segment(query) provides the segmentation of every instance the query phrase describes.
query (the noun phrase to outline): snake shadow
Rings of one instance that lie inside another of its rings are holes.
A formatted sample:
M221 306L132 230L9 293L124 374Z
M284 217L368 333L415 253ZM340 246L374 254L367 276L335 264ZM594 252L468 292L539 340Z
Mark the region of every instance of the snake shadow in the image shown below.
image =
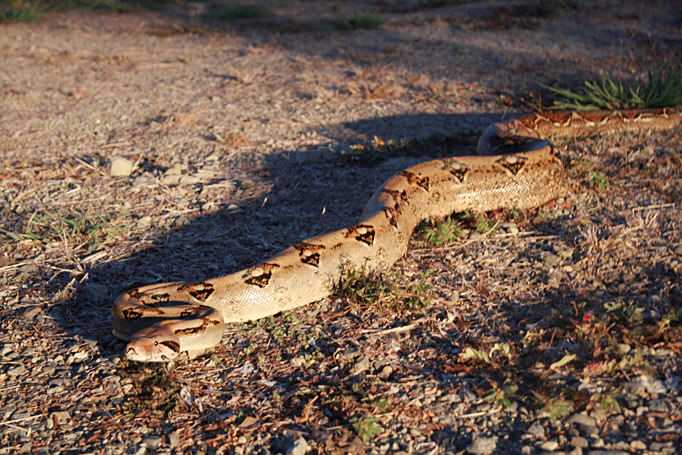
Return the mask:
M264 187L267 191L256 192L248 199L240 198L237 208L229 196L221 202L224 208L189 220L179 228L156 234L149 247L123 258L95 265L87 270L87 280L76 288L72 297L51 308L51 316L69 333L98 342L102 356L121 355L123 344L111 335L111 305L117 294L132 286L163 281L198 281L209 277L231 273L260 262L288 246L317 234L347 226L356 220L373 191L392 174L415 163L446 155L462 155L474 153L478 133L487 125L504 117L502 114L413 114L374 118L319 127L330 142L308 149L284 150L266 157L257 163L240 161L226 163L224 181L235 187ZM350 144L369 144L375 136L401 145L382 151L370 150L363 154L349 156L343 153ZM52 291L61 293L70 279L66 274L53 280Z

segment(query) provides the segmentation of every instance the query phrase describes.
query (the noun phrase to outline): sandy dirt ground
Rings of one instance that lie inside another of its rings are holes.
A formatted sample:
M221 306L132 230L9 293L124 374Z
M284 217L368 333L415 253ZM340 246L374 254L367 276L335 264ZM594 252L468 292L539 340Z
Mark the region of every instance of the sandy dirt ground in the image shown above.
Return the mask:
M651 68L681 61L682 11L676 1L264 1L244 20L231 5L173 2L161 9L119 13L79 10L51 14L32 23L0 23L0 453L574 453L675 453L682 442L682 314L680 208L682 196L682 141L679 131L621 134L556 141L574 185L574 193L560 203L523 213L481 215L473 221L458 217L463 232L455 242L435 246L416 233L407 256L380 276L351 276L334 296L293 312L230 328L213 354L169 368L134 364L121 358L123 344L111 335L110 305L117 294L132 284L203 278L240 270L306 237L353 223L374 188L396 171L434 156L473 153L477 134L491 121L529 110L547 93L542 84L569 86L606 75L626 80L642 79Z

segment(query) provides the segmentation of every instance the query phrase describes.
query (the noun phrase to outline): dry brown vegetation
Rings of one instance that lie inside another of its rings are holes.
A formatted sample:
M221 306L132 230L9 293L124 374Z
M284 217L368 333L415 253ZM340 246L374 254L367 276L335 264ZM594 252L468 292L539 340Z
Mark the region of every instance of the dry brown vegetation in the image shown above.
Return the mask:
M135 283L198 279L237 270L308 236L345 225L358 215L372 190L394 172L427 157L472 152L480 128L507 113L521 111L542 92L540 84L572 84L606 75L620 79L642 78L653 65L679 61L682 43L679 11L665 1L386 1L250 2L249 9L232 2L166 2L156 11L141 1L128 13L78 8L52 12L32 22L2 22L0 30L0 453L112 452L263 453L385 453L522 452L603 450L671 454L680 446L682 317L680 206L682 183L680 131L617 135L556 141L575 185L572 196L534 211L460 215L420 229L406 257L390 270L370 277L349 270L332 297L292 312L230 328L216 353L169 369L130 363L120 357L122 344L110 335L110 304L117 293Z

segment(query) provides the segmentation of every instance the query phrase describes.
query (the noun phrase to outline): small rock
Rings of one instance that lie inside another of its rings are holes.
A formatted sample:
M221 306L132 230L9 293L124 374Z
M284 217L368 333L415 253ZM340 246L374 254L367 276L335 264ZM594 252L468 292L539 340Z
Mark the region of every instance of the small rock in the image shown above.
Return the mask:
M659 412L669 412L669 408L668 404L665 400L657 399L658 400L653 400L649 401L648 406L648 407L650 411Z
M643 441L637 440L630 442L630 449L633 450L645 450L646 448L646 446Z
M492 453L495 449L497 444L497 437L493 436L491 437L476 437L473 441L471 445L467 448L467 452L474 454L479 454L483 455Z
M566 259L570 259L573 255L574 253L574 249L572 248L563 248L565 249L560 249L557 253L560 258L566 260Z
M362 356L354 365L351 370L351 374L358 374L363 372L369 369L370 365L369 361L366 356Z
M288 455L304 455L311 449L306 440L302 436L295 441L293 443L286 453Z
M547 441L540 446L541 449L548 451L554 451L558 449L559 445L560 444L556 441L550 440L551 441Z
M502 229L511 234L516 234L520 231L519 230L516 224L512 223L502 223L500 226Z
M616 345L616 350L619 354L623 355L626 354L631 351L631 346L627 344L623 343L620 343Z
M541 423L536 421L529 427L526 434L527 434L537 439L544 440L545 438L545 430L542 424Z
M589 443L588 442L585 438L578 436L573 436L575 437L571 438L570 443L573 447L580 448L584 448L588 447Z
M19 376L25 374L27 370L26 369L23 365L22 365L15 367L8 370L7 373L10 376Z
M556 267L561 261L560 257L554 254L550 253L546 253L543 257L542 259L544 264L550 267Z
M591 439L592 439L591 446L595 448L600 448L604 447L604 441L598 436L592 436Z
M571 425L576 425L580 427L584 431L589 434L595 433L596 429L596 423L594 419L583 413L579 413L571 416L566 422Z
M387 365L382 368L382 370L378 373L378 377L383 380L388 380L393 371L392 367L388 365Z
M110 175L118 177L124 177L128 176L132 173L134 164L132 161L122 157L116 156L111 158L111 162Z
M677 246L674 251L676 255L681 256L682 256L682 242L680 242Z
M134 179L132 186L134 188L142 188L152 186L156 184L156 179L153 177L149 175L141 175Z
M179 444L181 440L181 434L180 430L177 430L169 434L168 439L169 437L169 445L172 447L177 447Z
M143 444L148 448L150 448L155 449L159 447L161 443L161 438L158 436L148 436L143 439Z
M183 166L179 164L175 164L167 170L164 174L165 176L178 175L182 175L184 168Z
M27 320L31 320L38 316L39 314L43 313L43 308L39 306L34 306L34 307L25 311L20 315Z
M624 384L627 391L641 395L646 394L657 395L666 393L667 390L662 381L655 379L648 375L642 375L637 378Z
M661 442L655 442L651 444L649 448L651 451L658 452L664 451L666 449L671 447L672 443L668 442L663 443Z

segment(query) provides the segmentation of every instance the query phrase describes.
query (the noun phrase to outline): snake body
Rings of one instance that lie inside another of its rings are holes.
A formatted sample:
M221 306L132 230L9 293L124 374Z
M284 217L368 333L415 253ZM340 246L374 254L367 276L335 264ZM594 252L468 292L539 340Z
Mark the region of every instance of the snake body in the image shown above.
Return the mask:
M542 138L553 136L579 136L594 132L671 128L682 124L682 108L579 113L575 112L556 112L530 114L490 125L482 134L478 146L478 155L439 159L415 165L389 178L371 197L358 222L345 228L313 237L292 246L259 264L237 272L196 283L170 282L137 287L120 294L113 306L113 334L128 342L125 353L129 360L152 362L168 362L183 354L193 359L219 343L226 323L254 320L295 308L326 297L344 269L385 270L405 254L412 231L422 219L443 217L454 212L469 210L482 212L502 208L526 209L539 206L568 193L568 184L563 166L550 142ZM511 144L516 144L515 152L500 154Z

